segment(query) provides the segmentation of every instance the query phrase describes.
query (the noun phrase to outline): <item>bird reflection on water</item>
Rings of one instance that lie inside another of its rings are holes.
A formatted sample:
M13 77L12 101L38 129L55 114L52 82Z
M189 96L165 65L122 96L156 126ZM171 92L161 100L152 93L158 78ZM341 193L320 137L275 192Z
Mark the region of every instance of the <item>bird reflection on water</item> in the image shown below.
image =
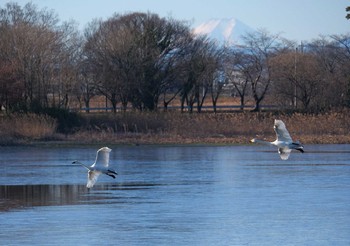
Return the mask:
M0 185L0 212L8 211L16 209L22 209L39 206L53 206L76 205L89 203L94 204L108 201L109 204L111 201L125 203L122 201L123 197L117 197L110 191L114 190L138 190L149 189L157 185L156 184L136 183L126 183L122 184L103 184L97 185L93 191L88 190L85 185L72 184L60 185Z

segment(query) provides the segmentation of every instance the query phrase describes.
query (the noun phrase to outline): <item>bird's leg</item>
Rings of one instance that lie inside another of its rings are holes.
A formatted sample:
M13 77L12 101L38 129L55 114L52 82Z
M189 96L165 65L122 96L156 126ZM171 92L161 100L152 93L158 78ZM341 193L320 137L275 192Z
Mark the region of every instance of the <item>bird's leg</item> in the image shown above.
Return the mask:
M296 150L300 151L301 153L305 153L304 152L303 148L297 148Z
M110 176L115 179L116 177L114 175L107 173L108 176Z
M113 174L118 175L114 170L112 170L108 169L108 172Z

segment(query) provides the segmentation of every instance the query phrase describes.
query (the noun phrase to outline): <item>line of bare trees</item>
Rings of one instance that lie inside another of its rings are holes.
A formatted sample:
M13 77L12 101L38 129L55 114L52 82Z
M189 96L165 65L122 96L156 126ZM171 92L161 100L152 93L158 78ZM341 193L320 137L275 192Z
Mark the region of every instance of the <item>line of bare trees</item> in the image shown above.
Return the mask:
M262 30L246 34L241 45L219 44L205 36L197 37L193 35L188 23L170 18L162 18L155 14L145 13L116 14L106 20L93 20L82 33L73 22L61 24L56 14L51 11L37 9L35 5L29 3L22 8L17 3L9 3L0 8L0 108L7 110L30 110L47 107L70 108L72 99L77 100L88 109L92 98L103 94L115 111L120 104L124 111L129 107L139 110L155 111L162 105L165 110L173 100L180 100L181 109L200 112L205 101L210 97L215 110L218 99L224 90L232 84L232 93L239 97L243 110L247 97L252 98L255 103L255 110L260 110L261 103L267 99L274 104L289 108L308 110L321 110L336 107L350 107L350 35L337 35L329 37L321 37L310 43L298 45L275 34Z

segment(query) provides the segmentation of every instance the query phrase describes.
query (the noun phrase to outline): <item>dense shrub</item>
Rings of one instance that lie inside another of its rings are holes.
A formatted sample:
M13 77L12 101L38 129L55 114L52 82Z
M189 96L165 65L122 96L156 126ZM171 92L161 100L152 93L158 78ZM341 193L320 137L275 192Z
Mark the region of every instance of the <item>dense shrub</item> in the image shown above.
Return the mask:
M90 114L84 115L85 121L85 129L90 130L105 131L117 133L156 133L161 132L167 129L168 123L166 119L167 115L163 113L151 112L126 112L128 113L116 114Z
M39 114L42 114L47 115L57 120L57 131L60 133L71 133L73 132L83 124L83 119L78 113L74 112L70 112L69 110L60 108L43 108L45 109L40 109Z

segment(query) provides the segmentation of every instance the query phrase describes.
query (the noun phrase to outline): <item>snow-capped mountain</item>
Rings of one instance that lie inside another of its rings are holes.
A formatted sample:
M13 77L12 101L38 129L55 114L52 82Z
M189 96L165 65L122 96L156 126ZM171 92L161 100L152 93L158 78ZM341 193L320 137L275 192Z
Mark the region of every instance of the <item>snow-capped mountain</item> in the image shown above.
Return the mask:
M234 18L225 18L223 19L212 19L208 21L201 24L193 29L193 33L197 35L207 35L211 38L221 43L227 42L237 44L242 44L241 36L247 33L254 32L254 29L245 24L239 20Z

